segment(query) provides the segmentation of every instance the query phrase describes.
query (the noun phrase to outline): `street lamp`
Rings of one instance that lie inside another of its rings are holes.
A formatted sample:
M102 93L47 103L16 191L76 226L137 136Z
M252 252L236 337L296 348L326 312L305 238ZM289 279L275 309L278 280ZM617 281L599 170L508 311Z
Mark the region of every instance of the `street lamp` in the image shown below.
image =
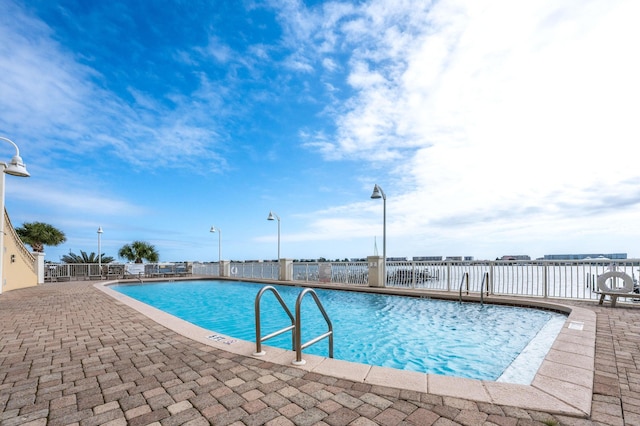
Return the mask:
M100 225L97 231L98 237L98 259L99 269L100 279L102 279L101 257L101 235L103 232L103 231Z
M386 264L386 195L382 189L379 185L375 184L371 198L374 199L378 199L383 198L383 267L384 287L387 283Z
M277 219L278 225L278 256L277 258L279 262L280 260L280 217L276 214L274 214L271 210L267 219L268 220L272 221L276 219Z
M221 259L221 229L214 226L211 226L210 232L213 233L218 232L219 241L218 248L218 261L220 267Z
M11 175L22 177L28 177L30 176L19 154L19 148L14 142L7 138L0 136L0 139L9 143L15 148L16 154L9 163L0 162L1 173L0 182L0 213L2 214L2 218L0 222L0 294L5 284L3 272L4 244L4 237L5 233L4 229L5 221L5 173Z

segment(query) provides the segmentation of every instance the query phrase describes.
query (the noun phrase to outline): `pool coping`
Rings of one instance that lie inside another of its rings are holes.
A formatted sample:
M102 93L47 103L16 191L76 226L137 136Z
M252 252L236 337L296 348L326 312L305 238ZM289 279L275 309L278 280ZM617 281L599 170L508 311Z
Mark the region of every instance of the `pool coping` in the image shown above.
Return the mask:
M156 322L175 332L200 343L232 353L332 377L363 383L499 405L515 407L584 418L590 415L593 390L595 359L596 313L588 309L547 300L494 296L484 298L485 302L547 309L567 313L568 317L530 385L515 384L422 373L368 365L333 359L304 353L305 365L294 365L295 351L261 345L265 354L261 356L255 355L255 343L238 339L200 327L109 288L113 284L140 284L129 280L97 282L94 287L120 302L132 308ZM459 300L457 295L427 290L361 287L319 283L287 282L253 279L249 281L260 283L381 293L452 300ZM464 295L463 300L478 301L480 296ZM168 281L160 279L145 279L144 283ZM190 280L215 279L219 278L194 278Z

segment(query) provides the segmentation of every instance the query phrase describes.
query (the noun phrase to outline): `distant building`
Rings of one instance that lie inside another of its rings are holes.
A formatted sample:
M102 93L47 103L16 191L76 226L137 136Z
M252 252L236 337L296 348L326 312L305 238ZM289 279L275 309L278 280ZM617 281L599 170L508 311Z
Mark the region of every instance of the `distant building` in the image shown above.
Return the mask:
M505 255L501 257L501 260L527 260L525 261L531 260L530 256L528 255Z
M448 256L445 258L442 256L415 256L411 258L414 261L432 261L430 262L437 261L473 261L475 257L471 256Z
M627 253L599 253L595 254L560 254L544 255L543 260L573 260L596 259L602 259L602 258L614 260L623 260L627 259Z
M443 260L443 256L415 256L411 258L414 261L441 261Z

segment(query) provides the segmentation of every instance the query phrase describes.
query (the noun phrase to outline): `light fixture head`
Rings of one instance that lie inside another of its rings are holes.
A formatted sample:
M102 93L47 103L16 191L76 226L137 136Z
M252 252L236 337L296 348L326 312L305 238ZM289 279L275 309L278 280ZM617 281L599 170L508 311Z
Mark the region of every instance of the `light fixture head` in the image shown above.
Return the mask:
M102 228L100 227L102 226L100 226L97 231L98 234L102 234L103 232Z
M375 184L372 195L371 196L372 199L377 199L384 198L384 193L380 187L376 184Z
M214 227L216 226L211 226L210 231L212 233L214 233L218 230Z
M275 219L274 215L272 211L270 211L268 216L267 220L275 220Z
M10 162L10 163L6 165L4 172L11 175L22 177L28 177L30 176L22 159L19 155L15 155Z

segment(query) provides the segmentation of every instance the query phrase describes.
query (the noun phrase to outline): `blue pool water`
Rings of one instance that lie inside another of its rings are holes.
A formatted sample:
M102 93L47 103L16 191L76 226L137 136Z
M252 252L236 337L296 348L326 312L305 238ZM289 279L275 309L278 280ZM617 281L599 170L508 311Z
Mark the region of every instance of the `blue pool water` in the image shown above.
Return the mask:
M317 294L332 322L334 333L334 358L367 364L421 372L487 380L497 380L534 338L544 333L550 346L565 320L565 315L546 311L516 307L453 302L429 299L344 291L316 289ZM255 296L265 284L225 281L187 281L136 285L112 285L115 290L201 327L235 338L255 342L255 323L254 308ZM287 326L290 321L271 292L265 292L261 302L261 320L263 336ZM306 342L326 331L327 327L311 296L307 295L302 302L302 342ZM295 302L302 288L289 286L275 286L293 314L295 310ZM328 357L328 340L324 339L302 352ZM287 333L264 344L291 350L291 334ZM546 353L546 349L537 358L524 362L535 372ZM551 333L540 331L549 329L549 324L555 324Z

